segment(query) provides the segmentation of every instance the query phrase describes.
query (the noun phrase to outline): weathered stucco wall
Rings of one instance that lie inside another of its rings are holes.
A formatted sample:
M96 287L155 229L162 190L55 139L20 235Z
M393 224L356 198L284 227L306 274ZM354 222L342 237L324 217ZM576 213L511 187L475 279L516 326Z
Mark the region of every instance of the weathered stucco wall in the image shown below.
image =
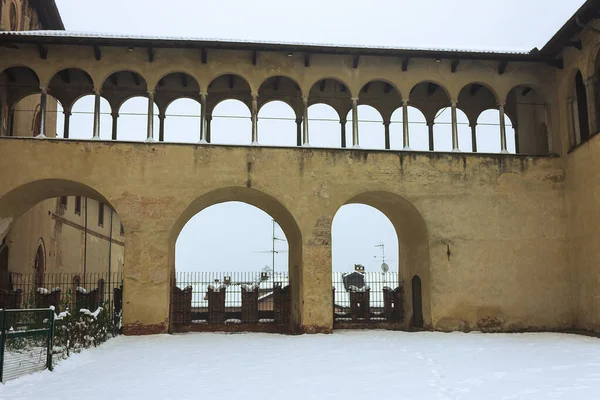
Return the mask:
M290 267L297 284L294 310L296 326L303 331L331 330L331 223L337 210L346 202L363 202L375 206L387 214L399 233L401 274L419 273L423 280L425 323L439 329L488 327L502 329L539 328L551 329L572 327L573 306L570 295L563 165L560 158L487 155L472 155L335 150L209 146L137 143L91 142L2 138L0 142L0 170L15 168L22 173L0 175L0 218L15 217L44 198L62 195L90 196L113 205L126 227L124 324L129 334L167 331L170 279L174 264L174 244L180 229L195 212L218 201L239 200L258 206L278 220L290 242Z

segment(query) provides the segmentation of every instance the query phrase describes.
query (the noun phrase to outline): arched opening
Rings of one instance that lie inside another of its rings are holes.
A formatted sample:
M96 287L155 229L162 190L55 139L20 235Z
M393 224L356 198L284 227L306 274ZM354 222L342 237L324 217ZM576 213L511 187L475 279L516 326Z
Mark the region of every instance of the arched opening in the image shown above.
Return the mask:
M296 114L290 105L282 101L275 100L260 106L258 117L258 124L260 144L270 146L296 146L298 143L298 133L300 124L297 120Z
M41 131L41 94L33 94L20 99L14 106L11 119L11 130L12 136L27 137L35 137L39 135ZM47 98L46 113L45 136L50 137L57 137L58 127L63 125L62 107L59 101L48 94Z
M477 117L486 110L494 109L498 109L499 100L495 92L488 85L478 82L465 85L461 90L458 97L458 104L467 117L471 131L471 149L460 147L461 151L484 152L478 147L477 138L477 132L479 128L477 124ZM496 111L496 117L486 117L485 127L493 126L488 124L497 124L499 131L499 120L498 111ZM489 131L489 127L483 129ZM484 144L484 148L490 147Z
M352 108L351 94L346 84L334 78L325 78L314 83L309 93L308 104L309 104L309 121L319 116L313 116L310 111L313 110L312 105L321 104L330 106L337 111L338 119L342 116L346 116ZM348 134L352 139L352 129L347 133L346 120L342 120L341 123L343 126L339 136L340 140L336 142L341 143L341 147L352 147L353 142L347 140ZM327 134L328 139L326 141L320 138L315 138L315 143L329 143L333 143L333 134ZM311 128L310 133L311 146L313 139L317 134L313 134ZM328 145L325 147L339 147L340 143L333 146ZM325 112L322 107L314 110L321 110L318 112ZM323 129L324 125L317 129ZM325 122L332 122L330 121L322 121Z
M545 100L541 93L530 86L524 85L519 85L511 90L508 94L505 109L506 115L510 117L515 137L515 153L542 155L548 154L549 150L548 146L549 138L547 137L543 138L539 137L539 128L542 123L547 127L548 119Z
M340 122L340 117L337 111L331 106L327 104L320 104L314 104L309 107L310 141L311 146L315 147L334 148L338 148L342 146L342 134L345 142L346 132L346 122Z
M95 98L94 95L86 95L74 101L71 107L71 113L68 131L68 137L74 139L91 139L93 136ZM112 124L112 111L109 103L104 97L100 97L100 121L99 128L100 138L106 140L111 140ZM57 133L63 138L65 131L62 132L57 129Z
M167 142L192 143L198 143L200 140L200 119L201 107L198 101L187 98L179 98L168 105L165 114L164 125L163 140Z
M252 122L251 118L252 104L252 97L250 85L243 77L233 74L225 74L214 79L208 86L207 105L207 135L211 143L226 144L247 145L252 142ZM243 108L241 104L246 105Z
M101 91L102 95L109 103L112 111L111 136L112 140L129 140L138 141L147 139L147 131L149 107L148 106L149 89L146 81L141 74L134 71L117 71L108 76L103 83ZM158 141L158 111L155 103L153 109L153 129L154 139Z
M251 143L251 133L252 127L250 110L246 104L239 100L233 100L232 99L222 101L213 108L210 114L211 118L210 131L211 143L219 144L240 145L247 145Z
M444 151L449 152L453 150L452 137L452 123L451 108L447 107L438 112L434 119L433 142L434 143L433 150L438 151ZM456 113L457 117L458 139L458 148L464 152L470 152L472 149L472 141L468 118L462 110L457 108Z
M406 200L392 193L376 191L359 194L348 201L337 213L332 227L334 262L333 266L334 294L334 327L343 328L378 325L383 327L396 326L403 329L408 329L413 306L412 302L413 296L410 281L415 274L423 278L422 303L424 325L431 325L431 313L429 303L430 281L428 236L424 220L415 208ZM360 220L363 224L352 229L352 224ZM340 270L347 272L346 276L338 277ZM338 247L340 243L346 243L343 250ZM351 251L347 249L349 243L353 243ZM382 266L384 255L387 268ZM357 260L367 260L362 264Z
M361 89L359 95L359 104L368 105L374 109L369 109L364 116L359 110L359 118L365 126L364 130L360 130L361 122L359 122L359 131L361 138L361 147L365 148L384 149L391 149L391 131L390 122L392 113L398 108L402 106L402 98L399 92L393 85L388 82L377 80L366 83ZM381 128L383 134L376 128L376 124L380 119L383 125ZM375 121L367 125L367 122Z
M57 130L56 137L68 138L70 133L70 122L72 107L75 102L83 96L93 94L94 84L90 75L86 72L80 69L74 68L70 68L61 70L54 75L50 81L48 88L48 93L58 100L65 110L59 110L64 112L64 123L60 125L63 129ZM90 128L89 133L93 132Z
M259 88L258 95L259 120L258 124L259 138L261 144L283 146L291 146L302 145L302 122L304 111L304 104L302 100L302 92L296 81L284 76L273 76L264 81Z
M415 275L412 279L412 301L413 307L411 321L411 327L422 328L424 324L423 312L422 299L422 291L421 280L419 276Z
M359 143L361 148L370 149L386 149L385 138L385 129L383 119L380 113L374 107L367 105L359 105L357 108L359 119L358 118L359 136ZM352 130L353 122L355 117L351 109L346 116L346 143L352 143Z
M420 151L429 151L428 125L424 114L417 108L410 106L407 107L408 119L409 141L411 150ZM392 149L402 150L405 146L403 136L403 108L398 108L391 114L391 123L390 127L391 145Z
M283 205L273 198L255 189L239 187L230 187L207 193L192 202L176 223L171 236L172 271L174 275L171 298L171 329L177 331L190 329L199 331L220 329L235 330L286 331L298 326L300 321L299 276L302 255L300 231L295 221ZM233 221L244 221L243 225Z
M200 87L196 79L192 76L183 72L175 72L164 76L159 80L155 90L154 100L160 110L164 115L159 114L159 135L156 139L173 142L192 143L198 143L200 140L200 123L201 113L200 104L201 100L200 91Z
M121 222L117 213L100 194L88 186L76 182L59 180L45 180L31 183L14 189L0 199L0 219L9 215L14 218L3 235L7 250L12 250L8 254L6 270L9 284L4 286L7 296L0 296L0 301L10 301L10 308L44 308L55 305L58 312L67 305L72 312L83 308L94 311L100 307L108 314L113 332L117 333L120 328L121 303L115 299L121 297L123 264L116 262L124 256L125 239L118 234ZM97 285L100 280L104 282L101 286Z
M496 109L489 109L484 111L478 116L477 121L476 141L477 145L477 152L482 153L501 153L501 134L499 120L499 111ZM507 151L513 154L516 152L515 143L515 137L514 130L512 126L512 122L509 116L505 114L505 120L507 143Z
M0 93L0 104L2 107L0 122L0 135L5 136L28 136L26 127L31 125L26 122L27 118L22 117L20 121L15 122L15 118L19 119L19 112L15 112L15 108L16 104L26 97L35 98L34 94L40 93L40 82L36 73L31 68L19 66L5 69L0 75L0 86L4 88ZM28 110L35 110L35 105L40 102L33 104L35 100L31 100L31 104L26 104L19 106Z
M578 70L575 75L574 94L574 99L571 110L573 123L572 132L573 130L574 143L575 145L587 141L590 135L589 128L588 102L585 84L581 72Z
M148 97L134 97L125 101L120 107L118 113L119 117L118 140L129 141L146 141L148 138ZM153 108L153 138L159 139L159 109L155 102Z
M365 326L372 324L403 324L403 305L400 298L402 289L398 274L398 238L394 227L388 218L376 208L362 204L348 204L341 207L335 215L332 225L332 279L334 291L334 328Z

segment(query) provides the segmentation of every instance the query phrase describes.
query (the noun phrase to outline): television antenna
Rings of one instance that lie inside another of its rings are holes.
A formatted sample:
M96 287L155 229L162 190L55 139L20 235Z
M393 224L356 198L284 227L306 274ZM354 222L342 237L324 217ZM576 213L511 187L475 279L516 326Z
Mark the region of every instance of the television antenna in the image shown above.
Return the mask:
M265 251L255 251L254 253L272 253L272 272L273 288L275 284L275 255L281 253L287 253L289 250L276 250L275 245L277 241L287 242L288 240L277 237L275 233L276 221L272 218L272 249Z

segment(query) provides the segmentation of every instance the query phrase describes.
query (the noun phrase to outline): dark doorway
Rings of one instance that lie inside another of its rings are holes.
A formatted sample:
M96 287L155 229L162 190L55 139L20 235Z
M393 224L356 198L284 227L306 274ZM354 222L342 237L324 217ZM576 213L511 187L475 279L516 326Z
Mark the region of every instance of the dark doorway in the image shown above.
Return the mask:
M413 310L412 327L423 327L424 322L423 318L422 303L422 299L421 280L419 276L415 275L412 279L412 298Z
M34 266L36 275L36 282L37 288L43 287L44 283L45 259L45 253L42 245L40 244L38 248L36 253L35 262Z
M575 79L578 119L579 123L580 143L587 141L590 135L589 128L587 105L587 96L586 89L581 72L578 70Z

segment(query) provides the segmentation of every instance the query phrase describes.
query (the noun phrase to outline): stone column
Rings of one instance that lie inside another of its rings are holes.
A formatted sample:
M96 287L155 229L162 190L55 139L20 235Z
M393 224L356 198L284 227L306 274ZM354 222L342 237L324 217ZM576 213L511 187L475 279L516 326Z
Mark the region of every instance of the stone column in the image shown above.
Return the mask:
M390 139L390 121L385 121L383 122L384 128L385 148L385 149L389 149L391 148Z
M211 143L211 127L212 115L208 115L207 113L206 118L206 139L208 143Z
M208 142L206 135L206 111L207 97L207 93L201 91L200 96L201 101L200 130L200 143L203 144L207 144Z
M154 91L148 91L148 111L147 115L148 119L147 124L147 137L146 141L149 142L153 142L155 141L154 136L154 129L153 131L154 125L153 126L154 118Z
M598 131L597 120L598 118L596 110L596 96L597 78L594 76L588 79L587 79L585 83L587 99L588 121L590 136L594 135Z
M36 138L46 138L46 124L47 102L47 87L41 87L40 108L40 131Z
M359 140L359 136L358 113L358 98L352 98L352 132L353 144L353 148L360 148Z
M299 148L302 144L302 118L298 118L296 119L297 131L297 145Z
M408 100L402 100L403 110L403 145L404 145L403 149L406 150L410 150L409 130L408 109Z
M471 129L472 145L472 152L477 152L477 143L476 128L477 124L475 123L471 123L470 125Z
M460 152L459 145L458 129L457 114L457 102L452 100L451 105L451 110L452 132L452 151L455 152Z
M569 120L569 124L571 132L569 136L569 141L570 147L577 145L580 141L580 137L576 128L576 117L575 100L575 96L571 96L566 99L567 105L567 115Z
M548 140L548 153L551 154L554 152L553 136L552 131L552 122L551 118L552 116L550 106L548 103L545 103L544 106L546 120L546 124Z
M341 130L341 146L342 148L346 148L347 147L346 140L346 125L347 121L346 119L342 119L340 120Z
M112 122L112 132L111 139L113 140L117 140L118 134L118 120L119 114L117 111L113 111L111 112Z
M252 140L251 144L253 145L257 145L259 144L258 137L257 123L258 105L257 106L258 94L256 93L252 93L251 115L252 125Z
M427 122L428 130L429 147L429 151L434 151L434 122Z
M159 142L163 142L164 141L165 125L165 120L166 116L165 113L161 112L160 111L158 116L159 118Z
M305 97L301 100L303 100L303 135L302 146L310 146L309 135L309 128L308 107L308 99L309 98Z
M70 118L72 114L71 110L66 108L63 112L64 116L64 125L63 138L68 139L70 134Z
M506 154L508 154L507 145L506 127L505 123L505 119L504 104L500 104L499 107L500 130L501 148L501 153Z
M520 153L519 137L519 133L518 126L519 125L513 124L514 135L515 145L515 153L518 154Z
M99 140L100 138L100 106L101 94L100 90L95 90L94 106L93 125L93 135L92 139Z

